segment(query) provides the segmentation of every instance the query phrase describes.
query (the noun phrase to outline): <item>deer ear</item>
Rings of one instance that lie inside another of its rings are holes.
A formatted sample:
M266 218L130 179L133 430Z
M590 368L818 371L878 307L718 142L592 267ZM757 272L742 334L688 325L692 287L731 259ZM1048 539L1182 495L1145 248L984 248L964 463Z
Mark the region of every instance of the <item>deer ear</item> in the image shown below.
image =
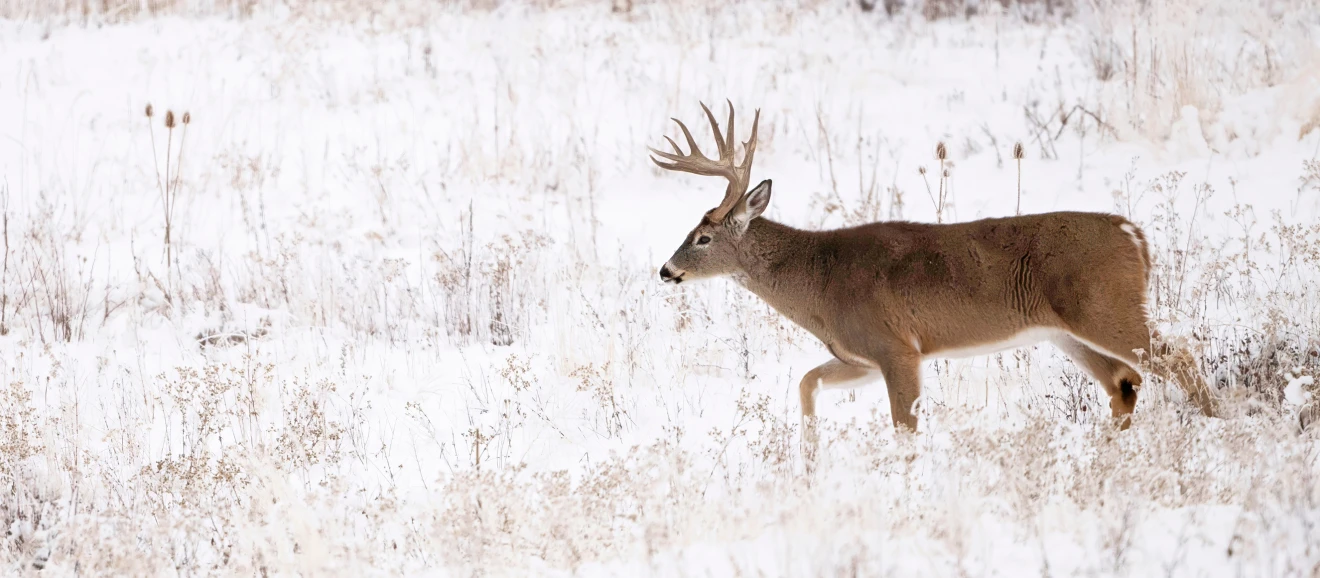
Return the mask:
M751 190L745 193L730 213L728 218L739 234L745 231L752 220L760 216L768 206L771 196L772 183L771 179L765 179Z

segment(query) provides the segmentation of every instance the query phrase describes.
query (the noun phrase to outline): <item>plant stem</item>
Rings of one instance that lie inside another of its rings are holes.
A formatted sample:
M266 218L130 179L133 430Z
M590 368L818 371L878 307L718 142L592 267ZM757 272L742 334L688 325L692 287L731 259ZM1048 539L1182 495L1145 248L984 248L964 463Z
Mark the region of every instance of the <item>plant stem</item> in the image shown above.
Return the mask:
M1021 159L1017 159L1018 178L1017 183L1017 203L1016 214L1021 216Z

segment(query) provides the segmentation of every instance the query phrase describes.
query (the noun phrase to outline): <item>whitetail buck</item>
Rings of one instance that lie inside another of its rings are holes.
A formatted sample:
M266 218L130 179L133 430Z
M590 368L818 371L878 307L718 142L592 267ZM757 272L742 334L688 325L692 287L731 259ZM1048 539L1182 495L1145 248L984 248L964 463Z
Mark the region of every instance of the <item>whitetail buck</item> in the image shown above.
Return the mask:
M705 215L659 272L662 280L675 284L728 274L781 313L819 338L835 358L807 372L799 385L805 434L813 438L816 394L820 388L857 386L882 376L887 385L893 422L916 430L913 405L919 395L922 360L986 354L1049 340L1098 380L1108 394L1113 415L1126 428L1143 380L1138 370L1147 355L1150 369L1178 383L1207 416L1214 414L1213 400L1188 351L1161 343L1148 327L1146 299L1151 263L1144 233L1129 220L1113 214L1060 212L950 224L883 222L829 231L802 231L761 217L771 199L771 181L767 179L748 191L759 120L758 109L741 165L736 162L732 103L724 136L713 115L702 103L718 149L718 160L704 157L686 126L675 118L691 151L686 154L667 136L673 154L650 148L655 163L665 169L725 178L728 182L723 201Z

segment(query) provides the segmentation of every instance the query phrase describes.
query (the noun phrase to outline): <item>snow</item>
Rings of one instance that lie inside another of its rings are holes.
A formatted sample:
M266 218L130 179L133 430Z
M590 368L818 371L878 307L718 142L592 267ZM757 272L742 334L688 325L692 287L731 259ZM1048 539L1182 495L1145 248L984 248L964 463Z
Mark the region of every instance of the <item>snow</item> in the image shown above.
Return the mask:
M1154 84L1158 107L1123 90L1125 75L1098 80L1088 49L1105 19L1028 20L1003 11L947 21L859 12L853 3L640 4L623 13L596 2L492 8L356 3L261 5L247 18L201 8L88 23L57 17L0 22L0 207L8 222L0 344L0 568L49 574L646 575L1312 575L1320 565L1317 435L1295 428L1320 368L1320 187L1305 172L1320 150L1315 87L1320 23L1306 5L1280 3L1290 23L1268 40L1273 72L1233 35L1185 38L1201 57L1227 55L1201 79L1217 96L1170 109L1176 83ZM1145 229L1157 263L1151 305L1161 332L1192 339L1227 411L1219 420L1199 417L1174 387L1155 381L1145 388L1131 431L1114 431L1100 389L1049 345L925 365L921 432L894 433L884 386L820 393L823 453L812 471L800 453L797 380L830 356L822 345L729 280L663 285L655 272L724 188L720 182L656 169L645 154L682 119L711 151L698 100L723 118L727 98L737 110L739 141L762 111L754 178L776 181L768 218L816 229L883 219L962 221L1017 212L1016 142L1023 142L1021 211L1117 211ZM180 182L167 263L161 182L167 163ZM938 187L937 141L949 148L949 201L941 212L927 191ZM192 120L167 131L166 110ZM1218 82L1231 63L1243 81Z
M1297 368L1294 373L1285 374L1287 384L1284 389L1284 395L1286 400L1291 404L1295 406L1305 406L1313 395L1305 389L1314 385L1314 377L1309 375L1301 375L1301 368Z

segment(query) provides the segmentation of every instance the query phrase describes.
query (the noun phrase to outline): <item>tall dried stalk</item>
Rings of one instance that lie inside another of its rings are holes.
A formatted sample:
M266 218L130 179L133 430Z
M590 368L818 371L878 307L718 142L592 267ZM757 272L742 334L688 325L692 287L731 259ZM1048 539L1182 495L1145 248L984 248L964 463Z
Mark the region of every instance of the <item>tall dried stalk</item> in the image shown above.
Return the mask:
M173 133L178 124L173 110L167 110L163 120L167 131L164 174L162 178L151 120L154 116L154 107L148 103L144 112L148 119L148 125L152 148L153 165L155 166L158 187L161 197L165 228L164 237L164 248L167 271L172 271L174 258L172 238L174 209L176 204L178 192L181 185L181 167L187 128L191 121L190 112L184 112L181 118L180 143L176 152L173 146ZM167 283L171 294L173 275L167 273ZM173 152L173 168L171 165Z
M936 158L940 161L939 192L937 207L937 222L942 223L944 210L946 205L948 171L946 167L947 152L947 148L944 142L941 141L937 143L936 152Z
M1016 214L1021 216L1021 164L1024 157L1024 148L1022 142L1018 142L1014 144L1013 153L1013 157L1017 164L1017 171L1018 175L1017 184L1017 201Z

